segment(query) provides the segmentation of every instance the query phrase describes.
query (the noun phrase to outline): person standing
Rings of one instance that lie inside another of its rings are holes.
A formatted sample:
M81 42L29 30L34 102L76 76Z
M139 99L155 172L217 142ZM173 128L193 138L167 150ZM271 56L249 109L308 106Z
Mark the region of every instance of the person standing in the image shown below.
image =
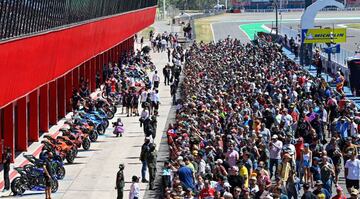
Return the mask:
M346 161L345 166L345 167L346 187L349 193L351 193L351 189L353 188L358 190L359 188L360 170L360 160L355 158L358 156L354 153L353 152L350 159Z
M51 152L49 152L45 161L44 162L43 168L44 170L44 174L45 184L46 188L45 189L46 199L51 199L51 195L52 179L52 172L51 163L51 159L53 155Z
M155 89L157 89L159 87L160 77L158 74L158 71L155 71L152 77L153 87Z
M176 97L177 87L175 82L173 82L170 86L170 93L172 97L172 104L175 105L176 105Z
M168 85L169 85L170 81L170 70L168 65L169 64L165 65L163 69L164 81L165 86Z
M168 62L172 61L171 60L171 51L169 47L167 48L167 52Z
M149 145L149 151L147 155L146 156L146 162L148 167L149 173L149 190L153 190L154 189L154 185L156 173L156 168L157 156L156 145L153 143Z
M274 173L273 172L273 167L277 168L278 166L281 162L281 151L283 144L279 139L278 141L278 137L277 135L273 135L270 144L270 151L269 149L270 155L270 169L269 167L270 175L270 179L271 179Z
M117 190L117 199L123 199L123 194L125 183L124 175L123 171L125 167L124 164L119 164L119 171L117 173L116 181L116 185L115 189Z
M139 184L139 178L136 176L132 176L132 183L130 187L129 199L139 199L140 195L140 188L138 182Z
M152 97L151 98L152 106L154 110L153 109L153 114L156 116L158 116L158 111L160 103L159 91L156 89L153 93Z
M10 147L6 147L6 148L2 156L3 163L4 175L4 187L3 192L5 192L9 190L10 188L10 180L9 176L10 166L12 158L12 155Z
M147 183L148 181L147 179L146 181L146 176L147 164L146 157L149 151L150 139L150 137L146 137L145 140L144 144L142 146L140 156L140 160L142 163L142 167L141 172L142 178L141 182L143 183Z

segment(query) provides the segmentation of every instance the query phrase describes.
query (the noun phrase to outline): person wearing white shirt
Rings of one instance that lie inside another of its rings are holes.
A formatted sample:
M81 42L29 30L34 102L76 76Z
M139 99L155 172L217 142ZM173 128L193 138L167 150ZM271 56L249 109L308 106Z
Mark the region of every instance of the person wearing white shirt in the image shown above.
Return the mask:
M160 78L157 71L156 70L152 77L153 86L154 88L158 88L159 86Z
M133 176L132 179L132 183L130 187L129 199L139 199L140 195L140 188L138 182L139 184L139 178L137 176Z
M350 194L352 188L359 190L360 170L360 160L355 157L357 157L356 153L353 153L351 157L351 159L347 160L345 164L345 171L346 183L346 187Z
M155 90L155 92L152 92L151 98L152 104L152 108L154 109L153 112L154 110L154 115L158 115L158 111L160 102L160 98L159 95L158 90Z
M141 92L140 98L142 99L140 99L142 107L143 109L144 107L144 103L146 102L148 94L148 90L146 88L142 90L144 91Z

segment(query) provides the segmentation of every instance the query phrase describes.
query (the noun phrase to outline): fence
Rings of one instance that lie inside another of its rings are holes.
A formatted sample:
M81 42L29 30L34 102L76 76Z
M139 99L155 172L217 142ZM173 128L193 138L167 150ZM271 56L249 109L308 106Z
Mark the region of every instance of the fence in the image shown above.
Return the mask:
M347 61L346 61L348 57L354 56L354 53L356 52L351 51L341 48L340 51L340 53L332 54L331 56L331 60L342 66L347 66ZM289 39L292 37L298 42L296 43L300 43L299 38L300 40L299 36L300 32L297 30L292 29L285 26L283 26L282 28L281 26L280 34L283 35L287 35ZM327 59L327 53L323 52L321 52L322 56L326 57ZM317 47L321 48L326 46L319 45L315 47Z
M11 38L42 31L70 24L97 18L125 12L157 5L157 0L133 0L129 1L111 0L0 0L0 41Z
M321 10L321 12L332 11L359 11L360 9L360 7L348 7L343 9L332 7L328 8L325 8ZM257 12L261 13L266 12L275 12L275 9L273 8L271 9L245 9L245 12ZM279 12L303 12L304 10L304 8L293 8L289 9L278 9Z

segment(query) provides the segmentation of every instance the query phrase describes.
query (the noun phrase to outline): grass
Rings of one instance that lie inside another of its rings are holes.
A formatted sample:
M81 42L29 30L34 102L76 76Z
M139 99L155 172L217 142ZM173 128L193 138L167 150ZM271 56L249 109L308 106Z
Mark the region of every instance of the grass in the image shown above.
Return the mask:
M218 16L207 17L205 18L197 19L194 21L195 29L196 39L198 42L202 41L206 43L212 42L214 39L213 33L211 29L211 24L215 22L218 22L220 18L224 16L222 15L216 15Z
M151 27L148 27L143 30L138 34L138 38L141 39L139 38L144 37L144 39L149 39L149 35L150 31L154 31L155 33L155 28L150 26Z
M359 29L360 29L360 24L358 23L355 23L351 24L346 24L346 27L350 28Z
M259 32L268 32L266 33L270 32L268 30L263 28L264 23L249 23L251 24L246 24L240 25L240 29L248 36L250 40L252 40L254 39L254 35L258 33Z

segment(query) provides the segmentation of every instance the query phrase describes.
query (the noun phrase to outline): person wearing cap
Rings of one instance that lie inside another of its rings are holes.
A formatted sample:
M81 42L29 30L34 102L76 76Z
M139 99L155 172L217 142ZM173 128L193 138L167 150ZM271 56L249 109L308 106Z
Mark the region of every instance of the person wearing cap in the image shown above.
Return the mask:
M222 164L223 164L223 161L220 159L219 158L216 162L216 166L214 167L213 172L215 179L218 179L224 176L227 176L228 174L228 173L225 168Z
M312 174L311 183L311 187L313 187L313 183L315 180L315 182L319 180L321 180L321 169L319 163L321 160L320 158L316 157L314 157L312 163L311 167L310 168L310 173Z
M350 193L350 198L348 199L359 199L359 190L357 189L352 189Z
M355 157L357 157L356 154L353 153L351 157L345 164L345 173L346 183L346 187L349 193L350 193L352 188L357 189L359 189L360 171L360 160Z
M193 192L191 188L189 188L185 190L185 192L184 199L194 199Z
M123 171L125 167L124 164L119 164L119 171L117 173L116 180L116 184L115 188L117 191L117 199L123 199L123 193L125 184L124 173Z
M270 148L269 153L270 151L270 166L269 170L270 174L270 178L272 178L273 174L273 167L278 168L278 165L281 164L281 152L283 145L282 141L278 140L278 136L277 135L273 135L270 144L269 143Z
M292 169L291 164L291 156L287 153L286 152L283 156L283 160L282 161L278 166L276 174L280 177L281 181L283 186L285 186L290 176L290 170Z
M310 190L310 184L308 183L304 183L303 186L304 192L301 198L302 199L317 199L315 194L313 194Z
M314 191L313 190L313 194L317 196L317 198L320 194L324 194L326 198L326 199L330 199L331 195L329 191L328 190L323 188L323 182L319 180L319 182L318 180L315 184L316 187Z
M344 193L343 195L343 190L341 186L337 186L336 189L336 195L331 198L334 199L347 199L345 195Z
M257 184L257 178L256 176L252 176L249 181L249 185L250 195L255 196L258 191L259 191L259 186Z

